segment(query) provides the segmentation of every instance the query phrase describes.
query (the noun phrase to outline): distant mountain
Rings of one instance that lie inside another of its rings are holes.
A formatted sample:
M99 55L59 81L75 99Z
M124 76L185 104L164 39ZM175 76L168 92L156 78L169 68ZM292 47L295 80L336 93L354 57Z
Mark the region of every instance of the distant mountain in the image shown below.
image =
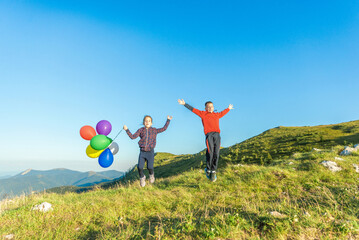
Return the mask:
M29 169L23 172L11 177L3 179L0 179L0 199L14 196L24 194L28 194L34 191L42 191L50 188L64 186L78 186L83 187L90 186L104 182L113 181L111 180L117 179L123 176L124 172L121 172L113 170L98 172L88 171L90 172L80 172L62 168L60 169L55 169L44 171Z
M0 179L4 179L9 178L12 176L10 175L3 175L5 176L0 176Z

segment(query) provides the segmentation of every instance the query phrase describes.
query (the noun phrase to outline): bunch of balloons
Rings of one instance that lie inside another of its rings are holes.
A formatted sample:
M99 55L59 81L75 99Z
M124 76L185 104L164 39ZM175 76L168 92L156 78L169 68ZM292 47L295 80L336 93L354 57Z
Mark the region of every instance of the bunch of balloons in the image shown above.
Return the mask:
M87 156L91 158L98 158L99 165L104 168L111 166L113 162L113 156L119 151L119 147L117 143L107 136L112 130L112 126L110 122L106 120L102 120L96 124L96 130L92 127L88 125L84 126L80 129L80 134L82 138L86 140L90 140L90 145L87 147L86 152Z

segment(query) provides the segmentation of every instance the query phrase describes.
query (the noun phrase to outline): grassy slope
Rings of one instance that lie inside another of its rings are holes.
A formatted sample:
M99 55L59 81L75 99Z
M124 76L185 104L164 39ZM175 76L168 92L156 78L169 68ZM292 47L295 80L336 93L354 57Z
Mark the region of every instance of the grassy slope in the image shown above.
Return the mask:
M344 123L309 127L279 127L268 130L258 135L240 143L221 150L221 159L219 163L219 167L223 167L227 164L250 163L265 165L271 164L275 158L281 158L290 156L296 152L303 152L310 151L314 148L324 148L328 149L337 145L343 145L359 143L359 121L353 121ZM184 155L175 155L167 153L157 153L155 160L155 171L157 176L164 177L173 176L192 169L197 168L204 167L203 162L205 159L205 151L199 152L201 153ZM124 180L131 180L138 179L137 168L129 172ZM115 182L103 185L106 186L116 184Z
M359 121L351 121L351 122L329 125L325 125L310 127L279 127L268 130L259 135L249 139L241 143L237 144L222 151L224 160L228 162L257 163L270 163L271 159L288 156L295 152L302 152L309 151L313 148L329 148L338 145L347 145L359 142Z
M255 163L263 165L268 165L276 158L287 157L296 152L302 152L309 151L313 148L329 148L338 145L343 145L359 143L359 120L338 124L307 127L279 127L268 130L258 135L240 143L221 150L221 159L219 163L219 167L223 167L227 164L246 163ZM157 177L167 177L177 175L189 170L196 168L204 167L203 162L205 158L205 151L195 154L175 155L168 153L157 153L155 160L155 171ZM124 179L108 183L99 184L98 186L105 188L115 186L120 182L132 181L138 179L138 173L136 167L129 171ZM70 186L72 187L61 187L47 190L47 192L63 193L66 192L82 192L92 190L94 187L87 187L83 188Z
M218 173L218 181L214 183L209 182L200 168L204 153L177 156L163 153L156 155L156 173L158 177L155 184L140 189L136 169L128 174L127 178L108 189L98 188L82 194L68 193L61 195L50 193L19 198L12 201L4 201L0 203L1 221L0 236L13 233L17 239L123 239L127 238L134 239L215 239L219 238L236 239L278 239L282 238L307 239L338 239L359 238L359 210L358 185L359 175L352 166L353 163L359 164L359 156L345 156L343 161L337 161L344 171L332 173L319 164L322 160L333 160L343 146L338 146L326 151L318 152L287 153L272 160L270 165L264 166L260 164L237 164L243 160L233 157L235 150L246 144L256 146L254 139L262 140L267 139L271 146L281 148L279 142L271 143L280 136L272 131L285 131L281 139L292 136L287 129L293 129L303 134L298 128L279 128L270 130L256 137L224 150L222 165ZM331 134L324 135L332 138L328 141L318 141L330 145L338 141L357 142L358 130L352 131L359 124L357 122L343 123L339 129L332 129L336 125L312 127ZM43 213L30 211L31 207L44 201L52 203L54 208L53 212ZM277 211L285 215L282 217L273 217L268 213L272 211ZM314 145L321 149L325 145ZM347 130L354 123L355 127Z

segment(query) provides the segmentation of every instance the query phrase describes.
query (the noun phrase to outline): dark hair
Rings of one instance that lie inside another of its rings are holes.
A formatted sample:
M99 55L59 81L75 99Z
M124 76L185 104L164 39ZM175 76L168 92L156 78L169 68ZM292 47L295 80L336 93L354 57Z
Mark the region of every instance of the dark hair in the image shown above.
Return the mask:
M148 116L151 120L151 122L153 122L152 119L152 117L148 115L145 115L143 119L143 126L144 124L145 120Z
M213 105L213 102L209 101L208 100L205 104L205 108L207 104L212 103Z

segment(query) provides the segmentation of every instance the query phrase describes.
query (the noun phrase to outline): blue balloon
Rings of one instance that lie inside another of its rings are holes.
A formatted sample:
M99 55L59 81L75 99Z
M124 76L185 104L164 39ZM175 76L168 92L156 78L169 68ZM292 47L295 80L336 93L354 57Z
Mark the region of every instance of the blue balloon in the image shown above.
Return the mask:
M99 165L104 168L106 168L112 165L113 161L113 155L111 151L108 148L104 150L100 155L98 159Z

